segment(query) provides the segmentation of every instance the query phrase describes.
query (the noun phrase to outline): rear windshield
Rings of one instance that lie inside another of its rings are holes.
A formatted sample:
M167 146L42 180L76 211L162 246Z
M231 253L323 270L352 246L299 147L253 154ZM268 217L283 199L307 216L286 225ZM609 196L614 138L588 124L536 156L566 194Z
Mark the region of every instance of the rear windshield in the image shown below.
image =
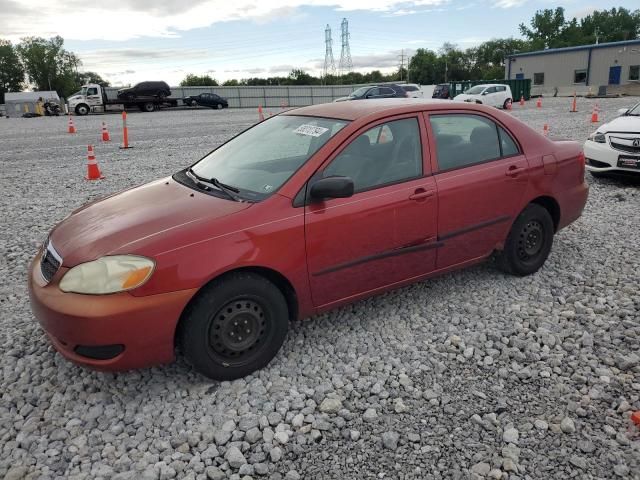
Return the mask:
M281 115L266 120L229 141L205 157L192 168L197 175L208 179L215 178L223 183L239 189L241 195L250 200L260 200L278 190L313 154L346 125L346 121L325 118Z

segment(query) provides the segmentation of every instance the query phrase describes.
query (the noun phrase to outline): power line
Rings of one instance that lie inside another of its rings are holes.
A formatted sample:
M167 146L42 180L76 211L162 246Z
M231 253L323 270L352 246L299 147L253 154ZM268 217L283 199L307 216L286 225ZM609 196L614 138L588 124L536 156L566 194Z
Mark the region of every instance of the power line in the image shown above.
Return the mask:
M350 50L349 41L348 22L346 18L343 18L341 25L341 41L342 43L341 56L339 64L339 71L340 75L345 75L343 74L350 73L353 69L353 65Z

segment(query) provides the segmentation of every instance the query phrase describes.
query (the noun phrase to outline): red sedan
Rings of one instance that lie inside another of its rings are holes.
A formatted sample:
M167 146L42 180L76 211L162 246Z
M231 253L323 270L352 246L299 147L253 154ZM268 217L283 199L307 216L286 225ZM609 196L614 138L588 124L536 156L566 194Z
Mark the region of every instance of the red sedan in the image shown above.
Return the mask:
M479 262L495 254L499 267L517 276L535 273L548 257L555 233L580 217L588 196L581 145L570 141L550 141L507 113L481 105L407 99L376 101L331 103L292 110L258 124L225 143L192 166L166 178L118 194L80 208L55 227L30 267L29 283L32 309L57 350L65 357L80 364L103 370L123 370L172 361L177 344L197 370L214 379L234 379L267 365L285 340L290 319L307 317L350 302Z

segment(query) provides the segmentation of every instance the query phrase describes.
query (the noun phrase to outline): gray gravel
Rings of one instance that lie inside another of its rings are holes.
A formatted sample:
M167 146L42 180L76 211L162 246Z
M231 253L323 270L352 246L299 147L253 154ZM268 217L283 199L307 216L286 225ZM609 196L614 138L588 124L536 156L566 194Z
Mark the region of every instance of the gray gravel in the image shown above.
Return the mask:
M640 435L628 418L640 407L639 228L640 195L637 182L614 179L592 181L589 204L582 218L557 236L553 251L543 270L525 279L506 276L487 264L405 288L302 322L295 322L279 355L267 368L242 380L212 384L193 372L182 360L168 366L120 374L96 373L65 362L49 345L30 312L25 284L27 263L51 227L78 206L90 200L176 171L256 120L256 112L198 110L129 115L132 150L120 151L116 142L99 144L100 123L104 120L117 138L118 115L75 118L79 134L66 135L66 118L0 119L1 213L0 346L0 476L9 479L307 479L352 478L489 479L640 478ZM579 113L569 113L569 99L545 99L541 110L514 105L513 113L541 131L548 122L552 134L582 140L593 130L588 121L593 101L579 99ZM88 142L95 142L97 157L106 179L91 183L83 181ZM606 118L612 118L616 109L633 104L633 99L598 100Z

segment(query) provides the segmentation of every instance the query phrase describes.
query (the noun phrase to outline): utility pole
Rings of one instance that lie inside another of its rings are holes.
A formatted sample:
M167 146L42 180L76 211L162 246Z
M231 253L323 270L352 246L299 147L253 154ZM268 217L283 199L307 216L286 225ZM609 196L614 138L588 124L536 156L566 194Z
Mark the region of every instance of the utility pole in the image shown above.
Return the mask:
M325 58L323 70L323 77L326 84L326 77L329 75L335 75L335 64L333 55L332 50L332 44L331 29L328 23L325 30Z
M404 48L403 50L402 48L401 53L398 57L399 57L401 62L400 65L399 71L400 75L400 81L404 80L403 79L404 59Z
M445 70L444 79L444 83L447 83L448 69L448 61L446 57L445 58Z
M346 18L343 18L341 25L341 41L342 45L341 54L339 65L339 71L340 75L351 72L353 68L352 58L350 52L349 39L350 35L348 29L348 22Z

